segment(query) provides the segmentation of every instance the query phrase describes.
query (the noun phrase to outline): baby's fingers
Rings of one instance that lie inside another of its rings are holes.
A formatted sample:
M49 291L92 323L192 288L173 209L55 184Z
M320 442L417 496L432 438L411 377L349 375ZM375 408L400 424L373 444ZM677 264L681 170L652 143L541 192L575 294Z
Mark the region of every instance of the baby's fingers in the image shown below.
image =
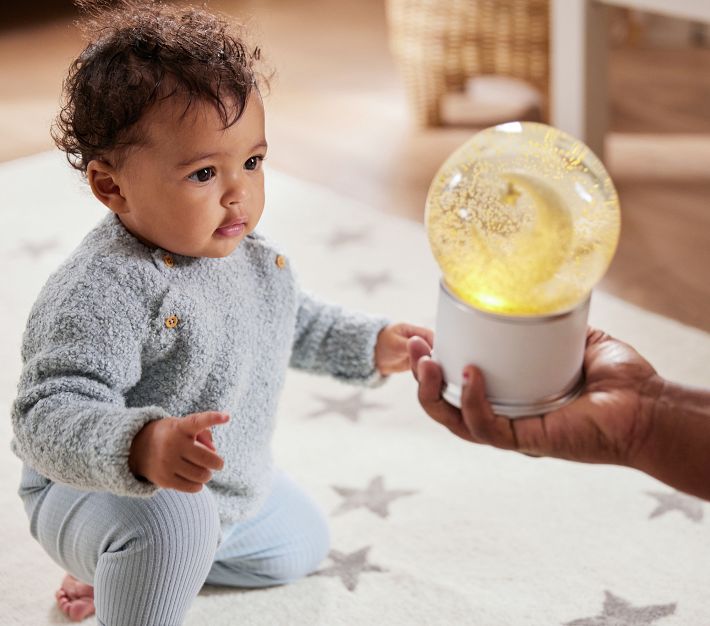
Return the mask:
M210 429L206 429L197 434L195 440L212 450L216 450L213 441L212 433Z
M168 485L164 485L165 488L174 489L178 491L189 493L197 493L201 491L203 487L203 483L194 482L177 475L174 474Z
M200 445L191 445L183 454L183 459L197 466L211 470L215 470L218 471L223 469L224 463L223 459L213 450L208 449Z
M414 337L420 337L427 343L430 348L433 346L434 337L433 332L431 329L410 324L398 324L398 334L404 338L405 340Z
M223 413L215 411L209 411L207 412L197 413L185 416L180 421L180 426L181 430L192 437L196 437L200 432L215 425L226 423L230 417Z
M196 465L182 458L178 463L174 470L176 475L177 476L191 482L203 484L207 483L212 477L212 472L208 469Z
M418 336L425 340L429 347L432 348L434 344L434 334L432 330L427 328L419 327L417 329L416 336Z

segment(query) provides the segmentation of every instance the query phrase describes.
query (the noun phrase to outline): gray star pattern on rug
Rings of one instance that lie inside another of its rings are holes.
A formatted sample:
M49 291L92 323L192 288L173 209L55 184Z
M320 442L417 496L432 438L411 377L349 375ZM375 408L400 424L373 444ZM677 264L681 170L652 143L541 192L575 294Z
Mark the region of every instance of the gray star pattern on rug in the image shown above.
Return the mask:
M366 508L383 518L389 517L389 503L399 498L415 494L417 491L403 490L386 490L384 486L384 480L382 476L375 476L365 489L359 489L336 486L331 486L344 500L340 505L332 514L337 515L362 507Z
M350 230L337 229L332 232L326 243L329 247L333 248L350 243L363 242L367 239L368 231L367 229L354 231Z
M321 408L307 415L306 417L319 417L325 415L336 413L341 415L353 422L358 422L361 410L376 408L387 408L383 405L364 401L362 391L357 391L352 395L345 398L337 398L322 396L316 394L316 398L324 405Z
M42 255L58 247L59 243L56 239L37 242L30 242L24 241L20 249L22 252L33 258L38 258Z
M335 550L331 550L328 556L333 561L333 565L324 569L316 571L314 575L339 577L342 582L347 589L352 592L357 588L360 574L364 572L386 572L387 570L379 566L371 564L367 562L368 552L372 548L368 546L349 554L346 554Z
M382 271L382 272L366 274L364 273L359 273L355 275L354 281L362 287L366 294L371 294L384 285L390 285L395 284L389 271Z
M594 617L580 619L565 623L564 626L645 626L674 613L676 609L676 603L664 605L657 605L642 607L633 607L626 601L614 595L606 590L603 613Z
M695 497L676 491L674 492L645 492L658 501L658 506L649 514L649 519L655 518L671 511L679 511L691 520L697 523L703 519L703 501Z

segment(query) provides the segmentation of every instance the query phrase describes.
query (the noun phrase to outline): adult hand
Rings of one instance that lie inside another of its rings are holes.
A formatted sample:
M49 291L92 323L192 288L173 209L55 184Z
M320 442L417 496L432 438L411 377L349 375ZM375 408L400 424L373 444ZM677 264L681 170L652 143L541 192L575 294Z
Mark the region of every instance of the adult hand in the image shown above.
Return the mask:
M481 370L472 365L465 368L461 411L441 398L443 379L440 367L429 357L430 351L425 342L413 337L408 344L414 374L419 383L419 401L427 414L463 439L500 448L514 450L535 456L548 456L584 462L633 465L635 457L649 435L654 403L663 388L664 382L649 363L628 345L611 337L600 330L588 329L584 362L585 386L581 396L562 408L544 415L513 419L494 413L486 397L484 378Z
M213 411L193 414L180 418L170 417L149 422L134 436L129 455L129 467L133 474L144 477L157 486L192 493L199 492L212 476L212 470L221 470L224 464L223 459L216 453L212 440L210 428L215 425L226 423L229 418L225 414Z

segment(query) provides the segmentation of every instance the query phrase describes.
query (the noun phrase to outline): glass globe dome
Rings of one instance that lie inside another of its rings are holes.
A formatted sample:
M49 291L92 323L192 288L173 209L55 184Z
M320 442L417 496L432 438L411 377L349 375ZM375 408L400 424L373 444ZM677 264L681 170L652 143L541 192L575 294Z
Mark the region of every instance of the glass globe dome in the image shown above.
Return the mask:
M603 165L587 146L562 131L540 123L514 122L496 126L479 132L449 157L434 177L427 196L425 220L432 251L443 273L446 286L456 297L477 309L506 315L525 316L549 315L570 310L583 300L607 270L617 246L620 230L619 197Z

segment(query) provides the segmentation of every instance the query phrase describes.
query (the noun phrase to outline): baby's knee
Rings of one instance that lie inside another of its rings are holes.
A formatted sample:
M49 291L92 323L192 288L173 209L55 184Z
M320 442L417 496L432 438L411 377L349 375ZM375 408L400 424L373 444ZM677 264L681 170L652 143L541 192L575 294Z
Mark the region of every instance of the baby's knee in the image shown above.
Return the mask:
M114 528L125 523L125 530L116 532L114 539L100 555L94 577L97 618L101 623L142 624L174 624L177 615L183 614L203 584L212 565L220 537L220 525L214 500L208 490L204 489L195 495L162 489L151 498L138 500L133 498L123 503L122 512L114 521ZM155 616L174 616L170 621Z
M219 517L215 500L206 488L195 494L162 489L153 496L136 504L128 514L129 519L119 521L132 537L133 543L146 544L148 551L172 554L182 554L189 558L200 558L211 561L218 546L221 534Z
M89 494L93 511L80 519L73 519L71 527L64 528L64 535L81 539L69 543L77 549L71 550L63 545L55 560L68 570L86 580L92 580L99 570L114 570L117 562L123 563L129 572L132 566L139 569L147 567L155 577L170 576L169 569L183 566L208 571L219 543L221 534L218 512L212 495L206 488L196 495L162 489L150 498L126 498L107 493Z
M147 515L142 516L142 525L141 532L149 534L152 541L167 544L191 542L196 545L213 551L217 549L221 534L219 515L215 501L208 489L202 489L199 493L192 494L171 490L161 490L153 498Z

